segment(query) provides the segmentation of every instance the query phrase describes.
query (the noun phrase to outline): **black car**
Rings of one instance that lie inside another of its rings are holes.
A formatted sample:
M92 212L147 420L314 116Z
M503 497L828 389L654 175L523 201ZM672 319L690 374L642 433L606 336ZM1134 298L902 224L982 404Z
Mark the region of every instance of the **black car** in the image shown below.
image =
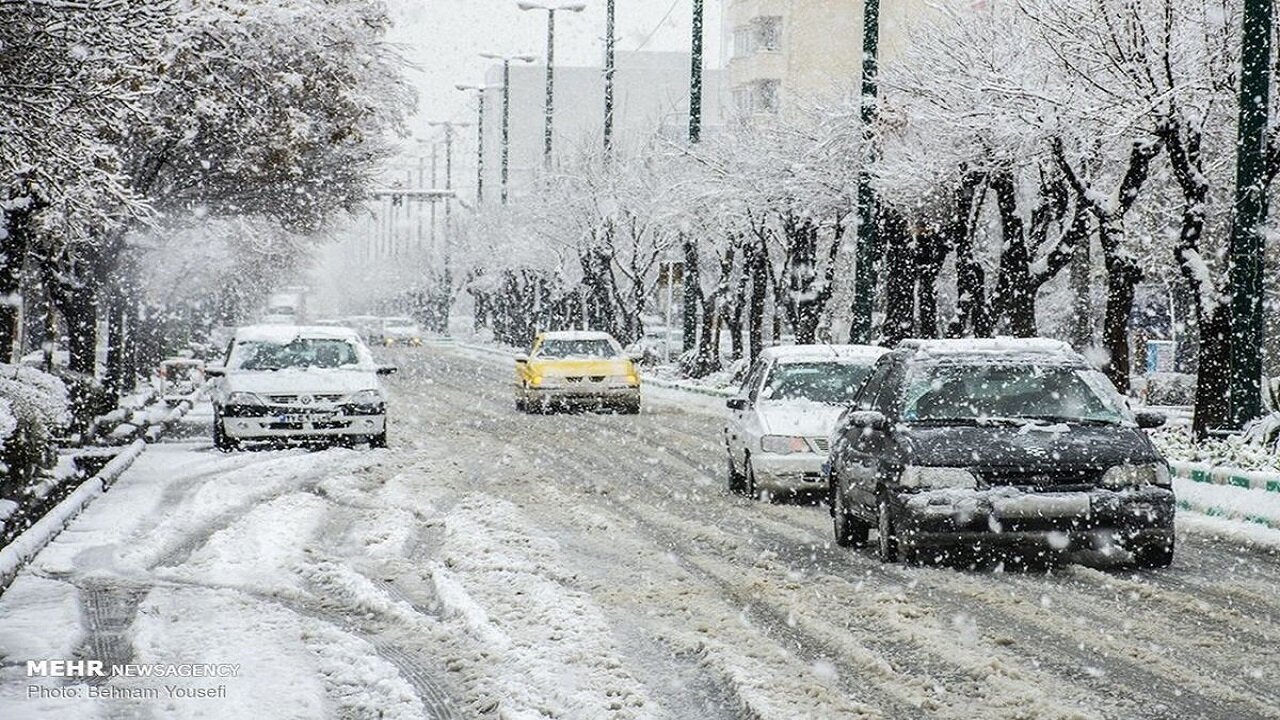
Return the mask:
M1112 384L1066 344L1055 340L907 340L881 359L834 430L826 469L836 542L845 547L866 545L871 527L878 528L878 554L884 562L945 560L952 550L983 552L1013 550L1055 558L1076 549L1124 548L1139 567L1169 566L1174 554L1174 498L1168 466L1142 429L1160 426L1165 418L1154 413L1132 413Z

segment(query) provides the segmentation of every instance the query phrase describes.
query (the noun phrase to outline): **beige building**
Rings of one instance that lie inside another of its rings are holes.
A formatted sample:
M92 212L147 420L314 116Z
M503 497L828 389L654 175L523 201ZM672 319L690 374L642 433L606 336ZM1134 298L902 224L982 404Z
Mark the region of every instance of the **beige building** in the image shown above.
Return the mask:
M740 116L768 116L834 95L855 92L860 85L863 0L725 0L724 29L726 62L734 105ZM880 62L890 62L907 42L909 23L926 12L926 0L880 0Z

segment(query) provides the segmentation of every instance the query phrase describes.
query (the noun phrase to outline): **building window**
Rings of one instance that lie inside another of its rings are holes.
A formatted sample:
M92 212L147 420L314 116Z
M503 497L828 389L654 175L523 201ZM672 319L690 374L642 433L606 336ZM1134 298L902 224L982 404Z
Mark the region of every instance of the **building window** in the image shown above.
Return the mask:
M780 51L782 46L782 18L778 16L767 16L758 18L754 22L754 49L758 51L773 52Z
M734 57L744 57L760 52L776 52L782 49L782 18L778 16L762 16L752 20L749 24L736 28L733 34L733 51Z
M754 90L755 100L755 111L759 113L776 114L779 109L780 81L775 79L756 81Z

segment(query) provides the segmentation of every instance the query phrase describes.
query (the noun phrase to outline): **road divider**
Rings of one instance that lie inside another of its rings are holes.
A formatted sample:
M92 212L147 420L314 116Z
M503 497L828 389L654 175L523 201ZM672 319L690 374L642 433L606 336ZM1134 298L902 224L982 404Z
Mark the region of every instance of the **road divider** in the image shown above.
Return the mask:
M1280 474L1178 461L1169 463L1174 474L1179 507L1209 516L1238 520L1280 530Z

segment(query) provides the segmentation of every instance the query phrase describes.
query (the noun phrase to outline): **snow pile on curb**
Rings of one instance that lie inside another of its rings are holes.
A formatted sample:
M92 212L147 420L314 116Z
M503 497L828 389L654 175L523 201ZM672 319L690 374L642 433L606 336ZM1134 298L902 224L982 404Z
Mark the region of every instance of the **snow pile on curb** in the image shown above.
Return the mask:
M7 586L22 566L32 558L42 549L90 502L105 491L134 461L147 446L143 441L137 440L106 465L101 472L85 481L67 497L9 544L0 549L0 588Z

